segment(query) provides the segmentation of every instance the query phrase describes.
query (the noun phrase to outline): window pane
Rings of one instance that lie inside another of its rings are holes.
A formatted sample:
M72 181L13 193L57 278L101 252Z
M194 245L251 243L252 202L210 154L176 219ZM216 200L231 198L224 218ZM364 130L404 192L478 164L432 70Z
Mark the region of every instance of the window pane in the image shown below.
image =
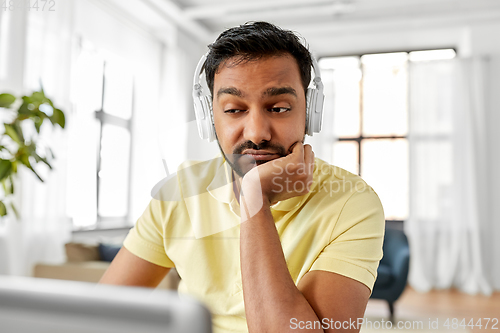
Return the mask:
M71 96L71 100L79 110L79 111L94 115L95 111L101 108L102 98L102 81L104 61L97 53L90 50L84 49L79 56L74 67L74 76L72 80Z
M359 174L358 148L358 143L349 141L336 141L333 146L333 164L350 172L355 174Z
M120 66L114 62L106 62L105 69L105 90L103 110L107 113L113 115L126 119L130 119L132 114L132 106L133 84L132 77L129 70L124 66Z
M408 130L407 119L407 59L408 57L406 53L390 53L388 54L382 54L366 55L361 58L363 69L362 100L363 106L363 136L406 135Z
M130 133L126 130L116 126L104 124L102 132L101 151L101 168L99 174L99 213L101 217L118 216L126 216L128 212L128 191L129 169Z
M86 41L82 40L83 48L75 63L71 87L71 101L73 105L72 123L76 125L69 131L68 146L72 148L68 152L68 164L67 213L72 219L74 228L82 228L91 226L96 223L97 211L97 183L96 179L97 161L96 147L101 125L96 121L94 112L101 108L102 91L103 59L91 48L86 45Z
M409 53L409 60L413 62L421 61L425 61L442 60L452 59L456 57L456 52L452 49L444 49L440 50L432 50L418 51L414 51Z
M386 219L390 219L405 220L408 216L409 209L408 205L409 201L409 186L408 141L405 139L393 139L389 140L381 139L372 139L370 140L363 140L361 148L362 154L362 167L361 174L363 178L376 192L380 198L384 208Z
M339 137L356 137L360 135L359 121L360 111L359 113L360 103L360 86L361 72L358 57L331 57L320 59L319 64L325 86L325 108L329 106L333 107L334 117L334 134ZM333 91L327 88L333 86Z
M457 64L453 61L434 61L432 62L416 62L411 63L410 68L409 94L413 97L409 109L410 117L414 114L415 116L411 118L410 129L411 136L415 138L421 137L424 138L439 137L450 138L453 132L453 114L455 110L456 100L455 94L456 88L456 82Z

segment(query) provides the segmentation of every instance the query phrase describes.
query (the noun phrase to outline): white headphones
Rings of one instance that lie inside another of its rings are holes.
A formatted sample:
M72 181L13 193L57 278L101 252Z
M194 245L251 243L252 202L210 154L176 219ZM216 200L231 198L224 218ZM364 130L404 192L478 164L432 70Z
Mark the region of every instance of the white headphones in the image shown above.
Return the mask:
M204 93L204 89L201 83L200 79L208 53L201 57L195 70L193 84L193 97L195 113L199 134L202 139L211 142L216 139L213 118L212 99L208 87L204 87L208 93ZM323 110L324 93L323 92L323 84L321 80L320 71L316 60L312 57L312 62L315 78L312 80L313 86L307 89L306 100L306 134L310 136L321 131Z

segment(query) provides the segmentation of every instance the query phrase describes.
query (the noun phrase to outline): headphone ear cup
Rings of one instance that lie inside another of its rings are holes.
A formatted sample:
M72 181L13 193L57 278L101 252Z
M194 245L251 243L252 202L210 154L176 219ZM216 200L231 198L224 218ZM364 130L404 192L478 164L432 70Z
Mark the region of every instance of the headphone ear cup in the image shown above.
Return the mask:
M306 134L311 136L315 133L320 133L322 125L323 105L324 96L322 92L317 89L313 88L308 88L307 92L306 101Z
M315 102L314 115L312 124L313 128L313 132L318 133L321 131L322 127L323 116L324 108L323 110L324 99L324 95L322 91L318 90L316 90L315 98Z
M210 95L205 95L207 96L203 96L204 100L204 107L207 111L207 138L210 143L216 139L214 122L213 119L213 113L212 96Z
M205 139L205 132L204 127L205 114L203 108L202 97L197 96L193 98L195 115L196 119L199 136L203 139Z
M211 96L198 96L193 99L196 119L197 122L198 132L202 140L206 140L213 141L215 138L215 134L212 117L212 113Z
M308 135L312 135L311 130L311 102L314 97L313 98L314 94L313 88L309 88L307 89L306 98L306 134Z

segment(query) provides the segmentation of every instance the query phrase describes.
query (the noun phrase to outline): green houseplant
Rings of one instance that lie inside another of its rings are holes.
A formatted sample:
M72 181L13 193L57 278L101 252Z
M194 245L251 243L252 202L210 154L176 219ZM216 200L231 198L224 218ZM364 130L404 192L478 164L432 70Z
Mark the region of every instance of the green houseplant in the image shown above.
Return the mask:
M9 119L0 126L4 131L0 136L0 181L3 189L4 197L0 196L0 217L8 214L8 208L19 218L17 210L11 199L14 192L14 181L17 175L18 168L23 166L31 170L38 179L44 182L36 170L36 165L41 162L52 169L50 162L54 159L54 155L49 147L43 147L37 143L43 123L48 123L50 127L65 127L65 116L63 111L55 107L52 101L46 97L43 89L34 92L29 96L23 96L19 98L7 93L0 94L0 110L3 119Z

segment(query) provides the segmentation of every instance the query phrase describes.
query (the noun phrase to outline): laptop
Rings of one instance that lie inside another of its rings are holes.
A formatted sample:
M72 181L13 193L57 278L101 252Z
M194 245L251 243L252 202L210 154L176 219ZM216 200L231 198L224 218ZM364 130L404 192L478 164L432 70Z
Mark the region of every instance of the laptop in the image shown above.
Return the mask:
M210 312L198 302L186 296L180 296L174 291L144 288L103 285L99 285L83 282L22 277L0 276L0 332L5 333L120 333L144 332L153 333L207 333L212 332Z

